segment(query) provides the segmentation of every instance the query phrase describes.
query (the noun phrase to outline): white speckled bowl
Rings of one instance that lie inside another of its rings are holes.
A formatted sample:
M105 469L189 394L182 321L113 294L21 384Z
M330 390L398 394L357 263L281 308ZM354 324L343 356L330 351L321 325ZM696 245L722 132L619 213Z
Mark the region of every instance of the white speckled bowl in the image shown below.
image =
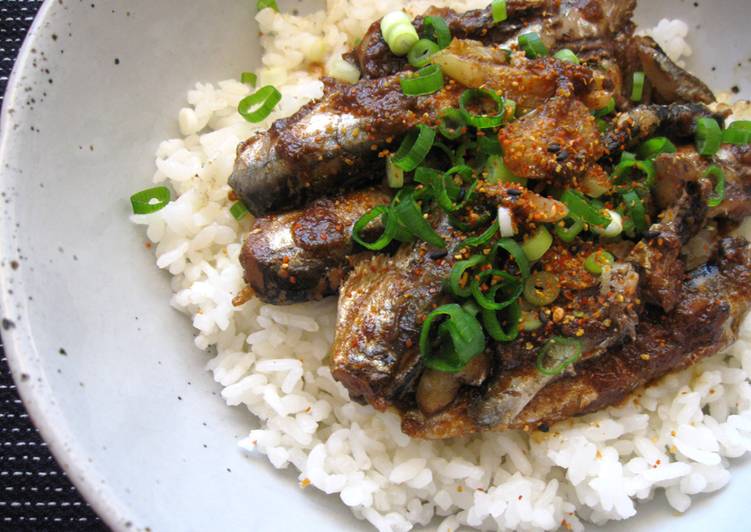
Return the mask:
M53 452L92 505L113 528L189 531L368 529L332 498L298 488L293 472L278 472L262 459L247 458L235 445L255 421L243 409L226 407L204 366L207 356L192 347L190 322L169 308L169 278L157 271L140 229L128 224L128 194L145 186L153 172L152 156L159 140L177 134L173 121L187 89L197 80L213 81L234 76L256 64L259 56L252 0L99 0L95 3L70 0L47 0L21 53L8 90L2 121L0 192L5 201L1 219L3 340L22 398ZM676 0L645 3L639 19L652 25L662 16L678 16L692 23L696 71L721 91L737 85L743 96L751 96L751 41L745 38L751 7L747 0L694 3ZM734 480L722 493L700 500L685 517L675 518L660 495L637 520L610 529L647 530L679 525L683 530L734 529L747 520L747 494L751 479L751 464L741 461L733 465ZM283 8L301 7L301 1L280 2ZM320 2L305 2L306 10Z

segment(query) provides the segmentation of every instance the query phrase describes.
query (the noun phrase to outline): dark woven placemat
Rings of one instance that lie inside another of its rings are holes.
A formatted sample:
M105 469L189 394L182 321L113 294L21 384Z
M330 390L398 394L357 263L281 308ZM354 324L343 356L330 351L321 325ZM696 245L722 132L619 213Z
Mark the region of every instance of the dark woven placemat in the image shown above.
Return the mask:
M57 464L31 422L19 398L0 345L0 531L89 530L106 531L107 529L98 517L88 506ZM0 105L15 58L42 0L0 0Z

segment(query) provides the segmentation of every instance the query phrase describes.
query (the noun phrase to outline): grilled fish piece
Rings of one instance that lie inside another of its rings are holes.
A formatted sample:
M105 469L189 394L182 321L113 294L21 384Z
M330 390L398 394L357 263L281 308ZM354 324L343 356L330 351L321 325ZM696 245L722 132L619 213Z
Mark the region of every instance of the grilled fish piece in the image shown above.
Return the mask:
M635 37L634 41L643 70L651 85L653 98L658 103L702 103L709 104L715 101L714 93L700 80L675 64L651 37Z
M413 23L419 33L423 33L425 16L438 16L444 18L448 25L452 36L456 38L480 40L485 44L505 42L515 36L533 20L542 16L548 6L549 0L512 0L507 3L508 19L500 24L494 23L490 6L481 10L473 10L463 13L459 13L449 8L431 8L422 16L417 17ZM383 38L380 27L381 20L372 23L359 45L346 58L359 66L364 79L373 79L393 75L409 67L406 58L394 55Z
M443 284L455 262L454 249L461 239L451 226L446 215L440 214L440 219L434 225L437 231L448 243L448 250L437 250L422 242L403 245L393 258L380 255L357 265L342 287L339 303L336 335L332 350L330 366L334 377L348 388L352 397L364 400L381 410L413 390L415 379L421 369L418 340L423 320L432 309L444 301Z
M685 284L679 305L666 319L643 320L637 331L636 340L600 359L577 368L577 374L557 381L537 396L516 421L516 427L533 427L596 411L619 403L640 387L671 372L689 367L702 359L721 351L734 342L741 321L751 306L751 246L743 239L726 239L721 242L719 256L715 264L707 265L693 272Z
M307 105L292 117L275 122L269 131L258 134L239 146L234 170L229 180L231 187L254 215L263 216L270 213L297 208L332 191L342 191L379 180L385 166L381 151L390 146L417 124L435 122L437 114L443 109L456 106L462 89L452 84L434 95L422 97L409 97L402 92L397 76L350 85L327 78L323 98Z
M686 104L654 105L642 105L618 115L613 122L614 128L604 136L603 143L608 153L615 154L628 149L647 139L657 135L667 136L675 141L692 139L696 132L696 123L699 118L706 117L716 118L722 125L724 121L724 115L720 113L714 113L704 104Z
M494 426L491 430L497 431L517 429L530 430L617 404L637 389L673 371L686 368L726 347L734 341L741 320L751 307L751 247L745 240L724 239L716 262L696 270L684 284L679 305L668 316L654 311L639 322L634 341L612 349L598 358L577 364L575 373L562 377L543 388L511 423ZM428 439L442 439L465 435L489 429L478 425L468 411L478 395L476 389L464 388L451 407L434 416L426 416L416 409L403 412L403 431L410 436Z
M346 275L351 269L350 259L352 255L364 252L351 240L352 229L357 220L375 206L387 203L391 200L387 194L375 189L368 189L330 199L324 198L315 201L303 210L257 219L244 245L240 259L245 272L245 279L262 301L274 304L288 304L320 299L335 294ZM368 232L379 233L382 229L377 221L368 226Z
M489 383L483 395L475 399L469 407L468 414L479 427L492 427L510 424L533 398L556 377L542 374L535 366L536 353L551 336L558 335L575 338L580 336L582 344L582 362L598 357L627 338L633 338L638 320L639 276L631 264L617 264L602 276L601 284L597 291L587 290L572 293L565 298L567 302L562 306L564 314L573 317L576 312L586 316L587 320L576 320L556 326L552 324L542 333L530 338L526 334L510 345L499 344L497 348L502 358L519 363L523 366L510 370L501 369Z

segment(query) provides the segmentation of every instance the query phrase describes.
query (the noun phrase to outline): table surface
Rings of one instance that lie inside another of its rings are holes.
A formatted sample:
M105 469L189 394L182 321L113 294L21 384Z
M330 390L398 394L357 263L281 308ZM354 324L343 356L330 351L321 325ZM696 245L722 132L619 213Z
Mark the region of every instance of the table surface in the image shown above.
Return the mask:
M31 422L18 396L0 343L0 530L7 531L36 530L89 530L104 531L109 530L89 507L59 467ZM20 47L37 11L42 4L42 0L0 0L0 106L8 79Z

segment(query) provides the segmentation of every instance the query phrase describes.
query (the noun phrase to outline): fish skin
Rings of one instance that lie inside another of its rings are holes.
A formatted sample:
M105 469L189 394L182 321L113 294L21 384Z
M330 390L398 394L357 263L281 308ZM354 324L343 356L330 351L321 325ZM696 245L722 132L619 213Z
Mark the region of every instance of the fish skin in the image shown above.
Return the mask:
M366 251L354 243L351 236L353 227L357 220L375 206L388 203L391 199L389 195L377 189L368 189L332 198L320 198L301 210L257 219L244 244L240 259L245 272L245 279L260 299L267 303L281 305L316 300L335 294L351 268L351 258ZM383 229L376 220L368 233L378 233Z
M239 198L256 217L297 208L332 191L346 191L381 180L385 174L385 161L382 150L390 148L417 124L435 124L440 110L457 105L461 89L452 83L433 95L417 97L407 96L401 91L399 75L387 78L365 81L352 85L326 78L323 98L305 106L290 118L277 120L268 131L257 134L239 146L235 166L228 182Z

